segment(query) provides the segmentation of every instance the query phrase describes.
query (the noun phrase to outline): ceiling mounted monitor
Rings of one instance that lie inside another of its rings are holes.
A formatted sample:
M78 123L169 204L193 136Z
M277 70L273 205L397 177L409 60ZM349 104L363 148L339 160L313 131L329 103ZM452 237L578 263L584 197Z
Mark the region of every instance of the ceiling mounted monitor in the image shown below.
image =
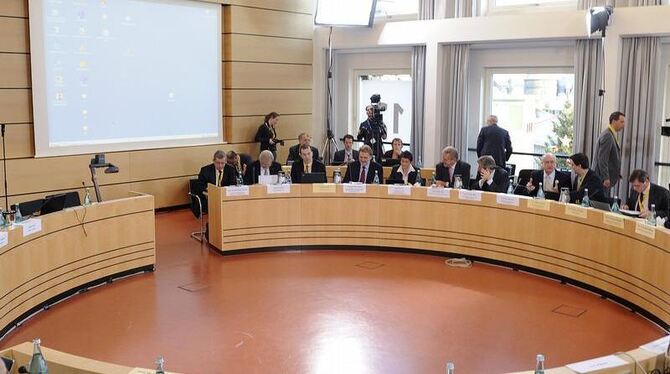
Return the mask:
M605 38L605 32L607 27L611 22L611 17L613 13L613 7L611 5L595 7L588 9L586 15L586 24L587 34L589 37L600 30L601 36Z
M377 0L317 0L314 24L321 26L349 26L372 27L373 23Z

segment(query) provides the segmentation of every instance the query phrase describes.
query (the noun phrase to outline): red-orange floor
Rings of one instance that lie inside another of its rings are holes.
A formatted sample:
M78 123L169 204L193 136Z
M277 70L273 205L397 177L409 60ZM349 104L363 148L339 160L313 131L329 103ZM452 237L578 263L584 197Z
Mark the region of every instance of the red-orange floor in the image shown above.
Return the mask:
M0 342L0 347L8 347L40 336L44 345L70 353L129 366L151 367L156 356L165 355L167 370L188 373L444 373L445 362L454 361L458 373L498 373L533 369L536 353L545 353L549 367L620 351L625 351L664 335L661 330L644 319L615 304L590 293L543 278L483 264L467 269L447 267L441 257L421 255L363 251L336 251L276 252L224 257L202 248L188 236L198 225L187 210L157 214L157 272L129 278L70 299L33 318Z

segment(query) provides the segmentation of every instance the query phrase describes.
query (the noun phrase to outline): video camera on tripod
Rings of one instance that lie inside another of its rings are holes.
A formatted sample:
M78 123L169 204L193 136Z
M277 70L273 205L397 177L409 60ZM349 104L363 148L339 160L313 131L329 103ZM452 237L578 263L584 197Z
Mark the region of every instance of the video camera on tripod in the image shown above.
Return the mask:
M371 103L370 106L372 107L373 111L373 118L374 120L380 122L378 123L383 123L383 115L380 113L386 111L387 107L387 103L381 102L381 96L378 94L373 94L370 98Z

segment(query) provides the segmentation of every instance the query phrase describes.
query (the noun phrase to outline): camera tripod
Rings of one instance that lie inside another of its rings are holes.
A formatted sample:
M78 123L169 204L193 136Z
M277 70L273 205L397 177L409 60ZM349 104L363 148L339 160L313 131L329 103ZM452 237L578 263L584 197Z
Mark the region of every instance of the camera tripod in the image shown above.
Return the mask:
M332 164L332 160L334 156L335 152L339 151L339 148L335 139L333 132L329 129L327 132L327 137L325 141L322 149L323 161L326 166ZM335 151L332 151L334 147Z

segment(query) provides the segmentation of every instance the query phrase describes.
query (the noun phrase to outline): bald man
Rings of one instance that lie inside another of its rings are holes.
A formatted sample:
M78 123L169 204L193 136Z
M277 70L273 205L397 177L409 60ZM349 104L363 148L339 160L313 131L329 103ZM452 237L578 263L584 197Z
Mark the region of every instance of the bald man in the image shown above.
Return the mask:
M563 172L556 169L557 165L557 158L551 153L546 153L541 160L542 169L533 172L529 181L526 186L529 196L536 196L539 188L539 183L543 183L543 190L546 198L558 201L561 188L571 188L571 178L569 173Z

